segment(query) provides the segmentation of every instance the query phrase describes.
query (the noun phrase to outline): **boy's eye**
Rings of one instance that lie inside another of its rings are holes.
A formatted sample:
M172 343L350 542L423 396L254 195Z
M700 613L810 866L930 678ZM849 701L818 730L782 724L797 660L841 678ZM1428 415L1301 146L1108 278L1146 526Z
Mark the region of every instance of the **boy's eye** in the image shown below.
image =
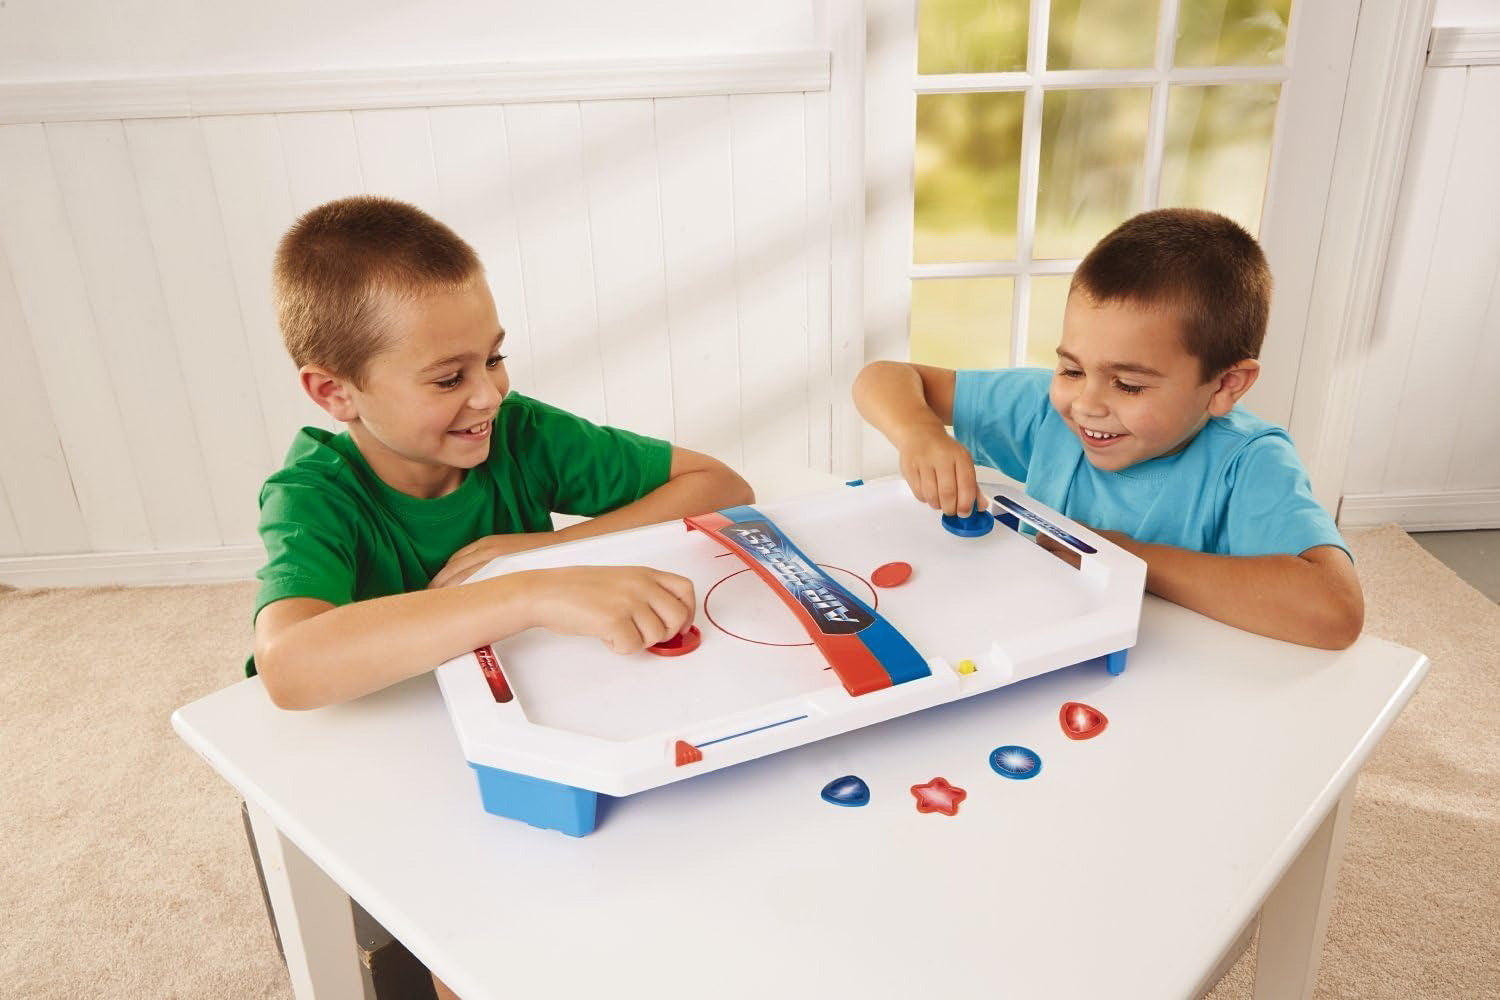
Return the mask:
M1127 383L1116 378L1115 385L1119 390L1132 395L1142 392L1146 387L1142 385Z
M1058 374L1066 378L1076 378L1081 376L1082 372L1080 370L1063 368L1058 370Z
M462 381L462 373L459 372L448 378L435 381L434 384L442 389L452 389L457 387Z
M508 357L502 354L496 354L487 359L486 366L490 369L494 369Z

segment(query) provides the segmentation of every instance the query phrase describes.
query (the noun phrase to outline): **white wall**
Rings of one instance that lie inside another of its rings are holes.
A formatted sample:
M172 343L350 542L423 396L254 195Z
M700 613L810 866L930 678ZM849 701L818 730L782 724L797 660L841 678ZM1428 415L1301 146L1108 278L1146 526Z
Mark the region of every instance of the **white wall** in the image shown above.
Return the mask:
M1461 19L1477 12L1450 4L1438 8L1438 30L1423 81L1376 325L1362 383L1356 429L1346 476L1340 523L1350 525L1395 521L1410 529L1500 527L1500 422L1493 403L1500 372L1500 189L1494 182L1500 147L1496 110L1500 103L1500 10L1489 4L1488 17L1464 29Z
M1500 10L1494 0L1437 0L1434 7L1433 18L1434 27L1500 27Z
M0 7L0 81L75 80L293 70L500 62L518 59L550 61L640 55L688 55L809 49L819 46L811 0L758 0L753 5L716 0L426 0L264 0L250 4L218 0L6 0Z
M25 585L242 576L259 563L255 495L297 428L326 418L299 391L281 347L269 300L269 263L276 239L299 212L340 194L369 191L416 202L474 242L510 333L510 364L517 387L594 419L665 437L720 456L753 479L781 469L829 468L838 352L860 347L831 335L829 57L812 45L806 4L774 4L750 12L657 2L625 19L613 7L599 6L609 24L554 64L538 57L539 50L564 47L568 17L581 18L582 2L547 10L512 4L474 34L505 52L486 50L489 71L437 63L382 73L385 62L468 57L478 52L468 32L485 12L479 3L388 5L388 16L365 19L355 43L334 43L338 18L288 4L256 8L255 23L197 25L195 36L211 35L219 48L180 51L122 26L109 3L74 38L44 5L8 0L0 9L0 580ZM284 68L312 60L377 67L358 79L319 80ZM199 69L260 69L223 90ZM99 90L77 85L91 73L132 78ZM59 65L80 76L16 80ZM528 58L497 75L492 61L501 54ZM191 4L169 4L185 17L206 16ZM784 43L739 60L725 53ZM533 80L547 79L546 100L537 100ZM36 42L30 48L15 41L17 25ZM206 92L215 114L192 110ZM27 111L67 107L66 117Z

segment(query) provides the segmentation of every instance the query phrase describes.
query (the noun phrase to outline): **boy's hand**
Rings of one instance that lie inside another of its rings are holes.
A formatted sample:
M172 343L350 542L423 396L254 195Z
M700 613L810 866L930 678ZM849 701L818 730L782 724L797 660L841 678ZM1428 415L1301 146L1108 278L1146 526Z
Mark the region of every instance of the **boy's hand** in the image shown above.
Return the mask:
M922 429L904 437L898 445L901 472L918 500L948 515L969 515L973 510L980 495L972 457L968 451L945 431Z
M679 575L640 566L619 567L572 567L530 572L527 589L533 609L532 623L557 633L597 637L614 652L624 654L637 652L681 633L693 622L696 600L692 581Z
M443 568L429 583L427 589L433 589L462 583L490 561L499 556L517 553L563 541L556 532L536 532L530 533L497 534L481 538L454 553Z

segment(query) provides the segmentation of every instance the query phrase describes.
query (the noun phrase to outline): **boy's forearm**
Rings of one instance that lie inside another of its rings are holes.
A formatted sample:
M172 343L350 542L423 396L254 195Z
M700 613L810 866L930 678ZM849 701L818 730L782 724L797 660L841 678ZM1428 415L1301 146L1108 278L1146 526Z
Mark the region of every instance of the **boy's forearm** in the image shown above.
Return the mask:
M257 650L257 666L278 705L285 708L307 709L348 701L427 671L456 656L533 626L525 573L516 573L460 587L420 591L361 601L332 609L285 628L267 648Z
M754 493L744 479L727 467L703 469L682 473L633 503L555 532L555 542L572 541L642 526L661 523L725 508L754 502Z
M1147 591L1224 623L1265 636L1323 649L1344 649L1359 636L1363 618L1363 601L1356 581L1351 584L1308 559L1293 554L1249 557L1209 554L1172 546L1142 543L1113 531L1102 534L1147 562Z
M943 420L927 401L922 377L912 366L898 362L881 361L869 363L858 375L853 386L853 399L859 414L899 449L902 436L914 430L945 433Z

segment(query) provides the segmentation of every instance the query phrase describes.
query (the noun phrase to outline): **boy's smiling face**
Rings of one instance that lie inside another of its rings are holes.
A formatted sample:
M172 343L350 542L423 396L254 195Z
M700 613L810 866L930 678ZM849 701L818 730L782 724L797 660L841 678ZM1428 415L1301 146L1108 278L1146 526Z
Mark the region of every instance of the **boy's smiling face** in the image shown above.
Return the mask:
M482 463L489 456L494 418L510 386L501 349L504 337L491 294L481 276L456 289L435 291L413 300L391 299L385 307L389 329L385 347L368 362L362 387L340 378L325 409L349 425L349 433L376 474L391 487L415 497L435 497L451 492L461 484L465 471Z
M1177 313L1171 307L1149 308L1128 302L1095 303L1086 292L1074 289L1066 305L1062 340L1057 350L1059 361L1050 386L1050 402L1081 441L1090 464L1105 471L1116 471L1182 449L1212 416L1226 415L1258 376L1259 363L1248 358L1204 382L1199 359L1185 349Z

